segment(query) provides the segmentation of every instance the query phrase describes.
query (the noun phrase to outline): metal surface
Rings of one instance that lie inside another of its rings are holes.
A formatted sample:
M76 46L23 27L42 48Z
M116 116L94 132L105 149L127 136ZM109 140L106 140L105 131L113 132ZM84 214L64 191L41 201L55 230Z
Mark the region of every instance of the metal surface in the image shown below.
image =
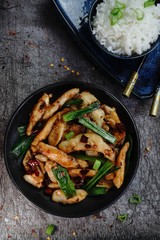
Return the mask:
M52 1L44 0L27 1L21 0L0 1L0 103L0 181L0 240L12 239L17 240L44 240L48 238L45 232L46 228L49 224L53 224L57 227L51 239L57 240L98 240L110 239L115 240L132 240L156 240L160 239L160 169L159 165L160 153L160 144L159 140L160 132L160 118L158 114L156 118L150 117L148 112L151 105L152 99L139 99L132 95L128 99L122 96L123 87L115 81L109 74L105 74L91 64L89 59L83 53L66 28L61 22L59 17L54 9ZM96 215L78 219L72 219L56 217L46 213L34 206L19 193L8 175L4 162L3 151L4 135L9 120L14 111L22 101L34 91L44 86L54 82L59 82L63 80L80 81L94 83L102 86L124 103L124 104L130 111L136 122L140 136L141 148L141 159L139 168L134 180L125 194L114 204L107 209ZM142 198L142 203L137 205L129 204L128 200L133 193L139 194ZM117 215L128 213L128 219L124 222L117 221ZM152 65L157 60L152 59Z

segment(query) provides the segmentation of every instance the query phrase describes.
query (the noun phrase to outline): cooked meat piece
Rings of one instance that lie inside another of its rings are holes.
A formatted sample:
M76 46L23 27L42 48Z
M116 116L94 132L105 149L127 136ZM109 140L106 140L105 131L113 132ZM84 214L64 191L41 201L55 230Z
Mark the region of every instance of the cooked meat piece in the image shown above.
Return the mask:
M117 157L116 161L116 165L120 167L120 169L119 169L115 172L115 176L113 180L114 185L118 188L120 188L123 183L124 179L125 171L125 167L126 163L125 165L126 154L130 146L129 142L126 142L124 146L121 149L118 156Z
M124 141L126 136L126 130L123 124L124 123L116 123L114 127L115 128L111 130L111 134L115 136L116 138L116 145L120 145L123 144Z
M26 183L27 182L34 186L39 188L43 187L43 177L38 177L33 174L32 175L26 174L22 177L25 179Z
M114 128L114 127L116 123L120 123L121 122L115 108L114 107L112 108L106 105L102 105L102 109L104 110L106 115L105 114L105 119L108 124L112 127Z
M98 153L103 153L104 155L104 156L113 161L115 160L115 153L111 147L106 143L103 140L100 136L94 133L86 133L84 134L80 134L73 138L69 140L63 141L58 145L58 148L67 153L70 153L76 151L87 151L89 150L94 151Z
M71 177L78 177L76 176L83 178L88 177L92 177L96 175L97 171L98 170L88 169L85 170L81 169L69 169L68 172Z
M35 154L35 158L40 161L43 162L47 162L48 158L45 156L41 154L37 154L36 156Z
M66 127L66 123L64 121L57 119L53 125L52 129L48 137L48 143L53 146L56 146L61 140L64 133Z
M60 188L58 182L52 182L49 184L48 185L49 188L58 189Z
M34 107L30 115L29 122L28 127L27 125L26 133L27 135L31 135L32 133L33 128L36 124L42 117L45 111L47 106L49 106L49 100L52 96L51 94L47 95L49 94L44 93L42 97L39 99L37 103Z
M57 181L52 171L52 167L53 168L57 165L54 161L50 161L48 160L45 164L44 168L47 173L50 180L55 183L56 181L57 183Z
M23 159L23 165L26 171L30 170L29 169L28 161L31 159L32 159L32 155L30 150L28 150L25 155Z
M32 151L35 152L37 151L37 147L38 143L42 141L47 138L51 131L55 122L57 119L61 119L61 116L65 113L69 111L69 109L63 109L63 110L57 113L50 118L47 122L42 130L37 134L32 143L31 146Z
M65 102L75 97L79 92L79 88L75 88L71 89L67 91L63 94L54 102L50 105L48 107L45 112L43 116L43 119L47 119L51 117L56 111L62 107Z
M68 155L64 152L55 147L49 145L42 142L40 142L37 147L38 147L38 151L47 157L52 161L54 161L61 165L62 166L66 168L74 168L78 167L78 163L74 157Z
M81 103L82 108L84 108L97 101L99 100L94 96L94 95L87 91L85 91L81 92L78 96L78 98L79 98L83 100L82 105Z
M63 192L60 190L55 190L52 195L52 200L57 203L68 204L72 204L77 203L85 199L87 195L87 192L81 189L77 189L76 191L76 195L73 197L67 199Z

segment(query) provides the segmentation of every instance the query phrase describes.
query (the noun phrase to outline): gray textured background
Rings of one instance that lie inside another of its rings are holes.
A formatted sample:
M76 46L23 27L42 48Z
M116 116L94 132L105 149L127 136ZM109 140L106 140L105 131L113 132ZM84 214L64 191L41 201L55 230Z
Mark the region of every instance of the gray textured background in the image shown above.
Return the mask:
M160 136L160 118L151 118L149 115L149 110L151 103L151 99L141 100L133 96L127 99L122 96L122 87L109 76L105 76L97 69L92 65L90 61L74 41L68 31L60 21L54 9L51 1L47 0L24 1L24 0L1 1L0 2L0 107L0 216L0 240L12 239L23 240L46 239L45 230L48 224L53 224L58 228L51 239L68 240L77 239L81 240L94 239L110 239L114 240L123 239L160 239ZM110 92L115 95L128 107L135 118L140 135L141 141L141 159L139 168L133 183L123 196L113 205L104 211L96 215L78 219L72 219L56 217L45 213L33 205L23 197L13 184L7 173L4 163L3 154L3 143L6 126L12 114L18 105L31 93L39 88L51 83L60 81L66 79L75 81L79 80L102 85ZM133 193L137 193L141 195L142 199L142 203L136 206L128 204L128 199ZM129 216L127 221L122 223L117 220L117 216L122 213L128 213ZM63 68L64 65L68 66L76 71L81 75L72 74ZM61 62L63 56L65 61Z

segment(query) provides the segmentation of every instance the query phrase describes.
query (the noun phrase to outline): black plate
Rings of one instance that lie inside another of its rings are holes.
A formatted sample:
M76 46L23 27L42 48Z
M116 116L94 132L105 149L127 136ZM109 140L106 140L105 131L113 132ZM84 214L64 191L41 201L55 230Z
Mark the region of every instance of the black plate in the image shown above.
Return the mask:
M102 88L90 84L79 82L74 83L69 81L63 82L49 85L31 94L18 108L13 115L8 125L6 132L4 145L4 149L5 163L9 174L12 180L17 187L28 200L45 211L49 213L57 216L66 217L81 217L89 215L94 214L108 207L120 198L130 184L134 177L139 163L139 138L136 126L134 121L127 109L113 96ZM92 197L88 197L83 201L77 204L73 205L66 205L66 206L52 202L50 197L44 195L43 189L39 189L34 187L23 180L24 170L22 164L22 158L17 160L9 153L13 145L18 139L17 130L18 127L28 123L29 114L37 100L39 99L44 92L52 93L55 99L67 90L75 87L79 87L81 91L82 90L88 90L96 96L100 101L116 108L119 115L124 123L126 127L127 132L131 134L133 139L133 147L131 155L129 168L127 173L125 179L124 183L120 189L116 189L114 188L109 191L106 196Z
M142 59L140 58L128 60L124 59L119 59L112 56L103 51L95 42L90 32L90 28L88 20L89 15L93 4L96 0L77 0L79 1L71 0L52 0L55 7L60 16L67 27L71 32L76 41L84 51L90 58L92 62L100 68L103 72L112 75L121 85L126 85L134 71L136 71ZM133 93L140 98L146 98L151 97L154 93L160 77L160 39L158 46L150 53L148 55L147 59L146 59L142 69L139 74L139 78L133 90Z

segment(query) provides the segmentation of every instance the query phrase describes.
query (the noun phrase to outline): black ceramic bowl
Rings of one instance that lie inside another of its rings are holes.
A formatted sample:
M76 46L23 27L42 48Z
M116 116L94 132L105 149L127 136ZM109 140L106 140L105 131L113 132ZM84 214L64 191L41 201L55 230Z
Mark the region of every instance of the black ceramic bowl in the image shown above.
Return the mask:
M134 121L128 110L124 106L121 102L109 93L105 91L105 89L89 84L81 82L73 82L67 81L46 86L31 94L17 109L13 115L8 125L5 136L4 149L5 163L9 174L13 182L24 196L30 201L37 206L43 210L49 213L57 216L73 218L74 217L83 217L89 215L94 214L108 207L112 204L119 199L126 190L131 183L136 173L139 162L139 138L136 126ZM119 115L123 123L125 124L127 132L130 133L133 139L133 148L131 154L129 166L124 182L121 188L119 189L114 188L109 190L107 194L102 196L88 197L83 201L77 204L73 205L63 205L55 203L48 196L44 195L44 190L36 188L24 181L23 177L24 173L24 169L22 165L22 158L17 160L9 153L13 145L18 139L17 130L18 127L28 123L29 115L34 105L44 92L48 93L52 93L55 99L67 90L78 87L82 90L88 90L96 96L101 102L109 105L116 108Z
M159 37L152 45L151 43L151 47L148 50L144 52L140 55L136 54L132 54L131 56L125 55L121 55L114 53L110 51L102 45L100 43L96 38L92 31L92 25L93 19L96 14L96 9L98 4L99 4L103 1L101 0L96 0L93 4L90 11L89 16L89 27L90 33L92 37L92 38L98 47L101 49L106 53L114 57L121 59L132 59L139 58L147 54L148 54L155 49L158 44L160 40L160 35Z

